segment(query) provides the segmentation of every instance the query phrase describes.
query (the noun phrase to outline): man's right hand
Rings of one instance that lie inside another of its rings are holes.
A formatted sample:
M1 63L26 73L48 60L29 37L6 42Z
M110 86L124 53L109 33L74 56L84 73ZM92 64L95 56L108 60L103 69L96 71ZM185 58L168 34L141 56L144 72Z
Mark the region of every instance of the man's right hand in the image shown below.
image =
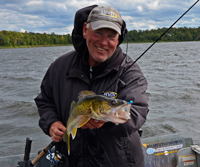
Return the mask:
M55 122L51 125L51 126L49 130L49 133L53 141L58 142L60 142L62 139L64 132L66 129L66 127L59 121Z

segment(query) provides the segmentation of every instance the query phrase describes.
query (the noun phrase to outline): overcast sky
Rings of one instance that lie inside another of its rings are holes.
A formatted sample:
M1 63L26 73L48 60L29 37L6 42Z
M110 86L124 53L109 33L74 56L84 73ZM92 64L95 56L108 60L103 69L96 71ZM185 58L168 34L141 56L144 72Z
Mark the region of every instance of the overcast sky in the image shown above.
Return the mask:
M122 17L126 22L128 30L139 30L154 29L166 27L169 27L189 8L198 0L100 0L34 0L0 0L0 30L6 30L22 32L27 31L27 32L42 33L47 32L45 33L49 34L53 32L56 34L71 34L73 27L73 23L75 12L79 9L87 6L96 4L99 5L110 5L117 9L121 13ZM195 28L200 27L200 1L174 26L177 27L188 27Z

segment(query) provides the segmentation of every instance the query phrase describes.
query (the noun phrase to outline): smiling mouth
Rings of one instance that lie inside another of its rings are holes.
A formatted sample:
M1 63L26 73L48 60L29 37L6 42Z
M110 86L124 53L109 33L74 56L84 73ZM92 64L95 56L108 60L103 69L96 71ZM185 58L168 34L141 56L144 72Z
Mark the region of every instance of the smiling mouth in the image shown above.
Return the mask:
M100 51L105 51L105 49L100 48L96 46L96 48Z

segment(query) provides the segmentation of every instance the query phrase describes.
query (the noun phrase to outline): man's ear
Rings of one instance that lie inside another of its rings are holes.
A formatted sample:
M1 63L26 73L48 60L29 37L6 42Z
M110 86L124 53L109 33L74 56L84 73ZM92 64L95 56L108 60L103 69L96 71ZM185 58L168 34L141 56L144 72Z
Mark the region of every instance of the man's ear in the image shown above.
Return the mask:
M86 39L87 35L87 26L86 28L87 24L86 21L83 25L83 38Z

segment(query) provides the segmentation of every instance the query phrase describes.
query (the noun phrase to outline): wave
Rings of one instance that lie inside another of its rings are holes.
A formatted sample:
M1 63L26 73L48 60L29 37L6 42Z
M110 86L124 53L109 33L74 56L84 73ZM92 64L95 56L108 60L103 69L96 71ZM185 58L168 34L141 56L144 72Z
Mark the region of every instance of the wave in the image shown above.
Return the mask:
M42 78L37 78L23 73L19 74L20 73L13 75L13 73L11 74L7 74L3 73L5 74L0 74L0 78L3 80L9 80L11 82L19 81L34 82L39 80Z
M37 111L37 108L34 102L30 102L20 101L14 100L16 101L9 99L2 99L1 97L0 102L1 103L0 110L1 116L0 120L7 120L19 118L19 119L27 117L32 117L30 118L38 117L39 115Z

